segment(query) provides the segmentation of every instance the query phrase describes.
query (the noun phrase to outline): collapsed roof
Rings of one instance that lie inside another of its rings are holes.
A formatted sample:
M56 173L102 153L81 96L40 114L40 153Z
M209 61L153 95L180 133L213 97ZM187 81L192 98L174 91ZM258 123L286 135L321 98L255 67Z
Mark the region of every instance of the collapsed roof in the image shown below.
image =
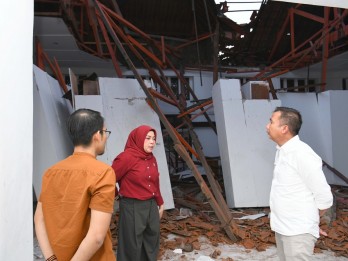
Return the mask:
M199 1L191 1L179 0L175 1L151 0L142 1L136 0L121 1L111 0L90 1L76 0L67 1L61 0L35 0L35 16L51 16L63 18L77 42L79 48L93 55L107 59L112 55L104 38L102 29L98 26L101 17L97 9L99 3L104 11L108 12L108 16L114 23L112 27L116 27L128 37L133 45L137 44L144 47L149 47L149 41L153 41L159 48L152 51L155 57L162 58L161 47L165 45L172 58L176 68L206 68L212 70L213 66L222 67L258 67L265 68L281 60L281 64L276 64L277 71L296 69L323 60L323 50L328 50L327 57L347 51L348 16L345 9L263 0L259 11L252 14L250 24L239 25L225 16L227 1L216 5L213 0ZM111 46L115 51L115 56L120 57L120 64L126 64L111 40ZM125 39L120 39L123 45L128 48ZM132 61L136 61L135 56L131 56Z

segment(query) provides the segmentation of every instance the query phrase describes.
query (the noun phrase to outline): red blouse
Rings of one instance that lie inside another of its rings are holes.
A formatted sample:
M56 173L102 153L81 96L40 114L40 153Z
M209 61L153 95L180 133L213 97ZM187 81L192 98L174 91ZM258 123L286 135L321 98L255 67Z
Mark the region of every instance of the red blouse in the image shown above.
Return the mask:
M114 160L112 166L115 172L117 181L120 187L119 192L120 196L142 200L146 200L154 197L159 207L164 204L160 190L159 183L159 175L157 162L152 153L146 153L144 150L144 143L147 133L152 130L156 136L156 132L152 127L143 125L132 131L129 135L124 152L120 153Z

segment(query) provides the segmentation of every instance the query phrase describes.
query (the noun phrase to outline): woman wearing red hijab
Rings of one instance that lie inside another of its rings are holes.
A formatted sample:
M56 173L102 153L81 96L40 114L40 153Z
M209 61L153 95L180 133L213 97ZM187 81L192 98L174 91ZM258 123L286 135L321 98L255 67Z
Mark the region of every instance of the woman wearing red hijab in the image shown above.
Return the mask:
M125 146L124 152L120 153L114 160L112 166L116 174L119 185L120 205L119 226L118 237L117 260L122 261L153 261L157 260L160 240L160 219L163 213L164 207L159 185L159 174L156 160L152 152L156 144L156 130L149 126L143 125L131 131Z

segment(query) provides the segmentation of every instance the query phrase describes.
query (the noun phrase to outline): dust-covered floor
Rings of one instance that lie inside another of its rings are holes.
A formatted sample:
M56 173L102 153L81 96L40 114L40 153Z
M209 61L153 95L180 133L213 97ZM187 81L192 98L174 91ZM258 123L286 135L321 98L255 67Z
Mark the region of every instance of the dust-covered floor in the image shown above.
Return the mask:
M166 261L170 260L175 261L206 261L217 260L221 261L256 260L265 260L274 261L278 260L276 253L276 248L272 246L268 248L264 251L260 252L256 250L246 250L243 246L235 244L218 244L217 246L213 246L209 240L205 237L201 237L199 240L201 244L200 250L194 250L191 252L174 253L174 250L166 250L159 260L162 261ZM323 251L322 253L316 253L313 260L339 261L347 261L348 258L342 257L336 257L334 253L330 251ZM34 238L34 261L42 261L46 260L43 257L36 238Z
M181 193L186 196L181 202L177 196L175 205L179 208L165 211L161 221L161 241L159 257L159 261L171 260L175 261L196 260L202 261L213 260L227 261L240 260L278 260L276 252L274 233L270 230L268 214L270 208L231 209L231 214L238 229L234 232L239 238L238 243L233 243L227 236L225 232L221 227L219 221L210 207L203 199L201 203L197 201L198 196L187 198L188 193ZM348 198L344 195L340 197L336 196L336 203L330 216L322 218L320 226L329 233L327 237L320 237L316 245L315 252L313 260L340 261L348 261ZM110 227L112 236L114 251L117 251L118 215L118 204L115 202L115 210ZM36 238L34 238L34 261L44 261L43 257L37 242ZM196 210L185 208L182 204L188 205L188 201Z

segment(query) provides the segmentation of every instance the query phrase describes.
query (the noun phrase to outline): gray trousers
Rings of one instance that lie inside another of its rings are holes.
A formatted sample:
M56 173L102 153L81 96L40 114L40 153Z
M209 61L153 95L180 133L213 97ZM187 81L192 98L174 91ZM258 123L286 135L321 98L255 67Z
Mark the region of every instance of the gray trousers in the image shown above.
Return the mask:
M286 236L276 233L275 234L276 241L277 247L277 253L280 261L306 261L313 260L313 254L315 243L317 239L313 235L309 234L304 234L292 236Z
M153 199L143 201L129 198L120 198L120 208L118 237L117 258L118 261L156 261L159 249L160 239L160 223L158 207L156 201Z

